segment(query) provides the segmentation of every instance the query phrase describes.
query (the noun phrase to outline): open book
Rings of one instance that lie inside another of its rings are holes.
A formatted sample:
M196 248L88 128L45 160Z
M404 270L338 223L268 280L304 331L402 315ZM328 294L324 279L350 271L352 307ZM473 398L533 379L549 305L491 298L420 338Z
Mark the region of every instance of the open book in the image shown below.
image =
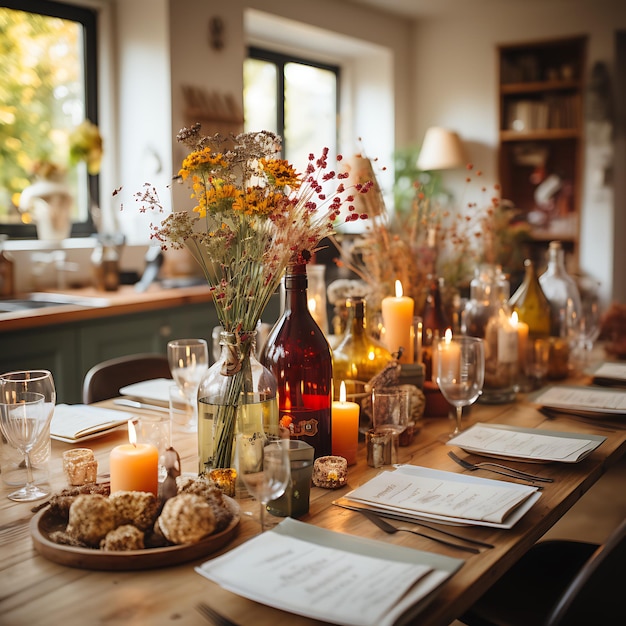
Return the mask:
M134 417L126 412L81 404L72 405L60 404L55 407L50 428L51 438L64 442L73 443L87 440L104 434L113 429L125 424Z

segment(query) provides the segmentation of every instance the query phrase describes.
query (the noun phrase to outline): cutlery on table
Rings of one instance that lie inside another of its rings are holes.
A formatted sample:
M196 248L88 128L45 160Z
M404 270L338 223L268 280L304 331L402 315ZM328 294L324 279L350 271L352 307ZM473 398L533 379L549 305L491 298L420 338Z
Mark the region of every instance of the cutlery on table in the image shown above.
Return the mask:
M145 403L125 398L118 398L113 400L113 403L117 405L122 406L138 409L150 410L163 411L169 413L170 409L167 407Z
M615 432L624 428L617 423L600 421L598 419L599 414L591 412L586 412L581 410L569 409L560 409L544 407L538 409L538 412L550 419L554 419L560 417L564 417L587 424L592 425L600 429ZM601 415L605 419L611 419L611 414ZM615 418L623 418L623 415L616 415Z
M452 542L445 539L432 536L421 532L415 529L404 526L395 526L390 523L371 511L363 509L351 509L360 513L385 532L389 534L394 534L398 532L408 532L431 540L447 546L453 548L469 552L476 554L481 553L479 549L473 547Z
M238 626L237 624L219 613L214 609L208 605L202 602L200 602L196 607L197 610L215 626Z
M472 463L459 457L453 452L449 450L448 456L453 460L464 468L473 471L481 469L509 477L521 479L532 482L536 481L550 483L555 481L551 478L542 477L532 474L507 466L496 463L490 462Z

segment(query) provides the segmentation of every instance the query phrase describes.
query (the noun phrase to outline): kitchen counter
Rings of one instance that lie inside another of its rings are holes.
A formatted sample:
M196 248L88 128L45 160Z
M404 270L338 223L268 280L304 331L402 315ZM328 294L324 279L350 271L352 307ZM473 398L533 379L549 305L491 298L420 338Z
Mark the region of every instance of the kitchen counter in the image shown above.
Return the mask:
M0 313L0 333L44 327L86 320L90 320L176 307L192 304L210 302L211 298L208 285L176 288L164 288L154 283L143 293L136 292L133 286L121 286L119 290L111 292L100 291L92 287L67 290L55 290L51 293L89 299L93 299L93 306L86 306L75 304L62 304L32 309L24 309L16 312ZM16 294L16 300L29 294Z

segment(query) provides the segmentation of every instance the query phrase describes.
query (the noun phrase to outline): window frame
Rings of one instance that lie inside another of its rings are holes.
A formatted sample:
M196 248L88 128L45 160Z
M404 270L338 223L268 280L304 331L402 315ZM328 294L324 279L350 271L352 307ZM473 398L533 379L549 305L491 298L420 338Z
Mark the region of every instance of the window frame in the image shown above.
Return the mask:
M89 7L66 4L52 0L1 0L0 7L76 21L83 26L84 50L83 65L84 69L85 109L86 118L98 125L98 65L97 61L98 41L97 35L98 21L98 11ZM4 234L13 239L37 239L37 233L35 224L0 224L0 234ZM88 211L87 218L84 222L73 222L70 237L87 237L96 233L96 228L90 211ZM99 197L100 187L99 175L88 175L88 197L97 201Z
M284 156L287 146L287 139L285 135L285 64L294 63L329 71L335 74L336 82L336 92L335 105L336 117L337 121L340 115L341 75L341 66L321 62L295 55L278 52L257 46L247 46L247 58L264 61L275 64L277 68L276 95L277 113L276 125L277 133L282 139L282 152ZM339 124L335 124L336 144L339 147L340 133Z

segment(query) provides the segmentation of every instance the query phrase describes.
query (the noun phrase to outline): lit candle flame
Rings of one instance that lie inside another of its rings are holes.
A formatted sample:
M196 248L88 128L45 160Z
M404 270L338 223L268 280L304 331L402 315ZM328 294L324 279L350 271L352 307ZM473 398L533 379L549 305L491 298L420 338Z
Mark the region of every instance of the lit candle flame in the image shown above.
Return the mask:
M397 298L399 298L403 296L403 291L402 284L400 280L396 280L395 283L395 294Z
M133 423L131 419L128 422L128 435L130 444L131 444L136 447L137 441L137 437L135 428Z
M444 337L445 341L446 344L450 344L452 339L452 332L450 328L449 328L447 329L446 329Z
M345 381L342 381L340 387L340 394L339 396L340 402L345 403L347 398L346 388Z
M514 311L511 316L511 323L513 326L517 326L519 321L518 314L516 311Z

